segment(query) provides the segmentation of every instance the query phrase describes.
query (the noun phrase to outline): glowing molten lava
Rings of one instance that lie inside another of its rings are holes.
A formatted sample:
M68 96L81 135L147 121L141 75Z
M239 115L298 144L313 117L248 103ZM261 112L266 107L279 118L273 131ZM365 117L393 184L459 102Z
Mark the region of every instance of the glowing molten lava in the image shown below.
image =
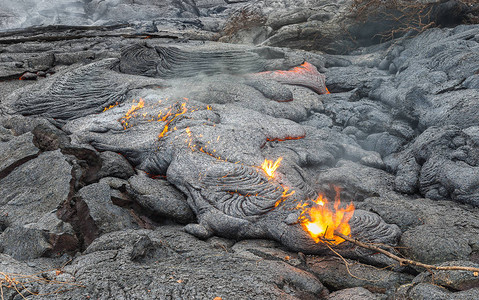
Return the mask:
M281 157L274 162L272 160L264 159L266 160L262 163L261 167L266 174L271 178L273 178L275 174L276 169L278 168L283 158Z
M304 207L299 220L304 230L309 233L316 243L321 241L337 245L345 241L340 237L335 235L335 231L344 235L349 236L351 232L349 221L353 215L354 211L354 206L351 202L346 208L340 208L339 190L336 188L336 195L334 205L334 210L331 210L328 204L328 200L324 196L320 195L317 199L313 201L315 203L310 207Z
M269 79L288 84L293 84L300 85L308 87L312 89L320 94L330 94L325 84L325 76L319 73L316 67L308 62L305 62L299 66L298 66L286 71L282 70L271 71L267 71L253 74L252 78L259 77L263 79Z

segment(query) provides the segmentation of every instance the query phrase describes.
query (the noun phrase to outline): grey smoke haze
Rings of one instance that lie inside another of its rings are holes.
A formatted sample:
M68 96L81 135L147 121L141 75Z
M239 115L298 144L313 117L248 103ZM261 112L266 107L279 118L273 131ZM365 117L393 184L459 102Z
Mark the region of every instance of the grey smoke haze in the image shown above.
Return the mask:
M83 0L2 0L0 3L0 29L7 29L33 26L56 25L87 25L91 23L85 12Z
M190 0L144 0L140 1L126 0L2 0L0 3L0 29L23 28L21 27L56 25L102 25L110 23L152 20L162 18L192 18L197 17L201 14L194 1Z
M167 20L171 23L171 19L178 18L184 18L188 19L208 16L212 15L224 17L236 9L245 5L250 5L265 12L286 9L291 6L316 7L322 0L269 0L247 1L199 0L81 0L0 0L0 30L36 26L59 25L99 25L112 24L120 22L150 21L162 19ZM223 8L218 10L215 8Z

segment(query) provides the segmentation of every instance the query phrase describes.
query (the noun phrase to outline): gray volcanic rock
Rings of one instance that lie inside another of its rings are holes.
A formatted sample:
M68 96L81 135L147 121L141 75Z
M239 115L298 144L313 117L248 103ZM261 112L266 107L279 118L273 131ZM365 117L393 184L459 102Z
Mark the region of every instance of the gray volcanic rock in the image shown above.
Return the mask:
M363 150L355 140L344 135L339 139L332 130L316 131L293 122L305 119L310 110L322 110L320 93L325 90L323 78L310 63L288 71L275 71L238 77L233 75L207 76L208 72L200 77L169 80L167 89L144 89L133 94L142 100L128 107L122 104L100 114L85 116L69 122L62 128L71 134L72 144L90 144L100 151L112 151L123 154L132 165L151 174L166 174L167 180L187 195L188 205L197 217L198 224L190 224L184 229L202 239L214 234L230 238L273 238L292 248L310 253L325 251L327 247L314 243L298 224L284 224L297 202L306 202L317 197L317 192L311 185L308 173L325 163L330 164L344 156L369 166L382 167L383 163L378 153ZM136 73L168 78L172 76L182 77L190 75L192 66L188 63L197 64L200 60L183 61L180 51L189 51L199 57L219 54L220 44L193 50L143 47L127 48L122 59L129 63L120 68ZM400 231L396 226L387 225L377 216L359 211L355 218L357 227L354 231L356 236L393 244L397 242ZM141 207L152 210L152 214L175 218L182 223L192 219L182 201L168 200L136 191L130 183L133 198ZM268 158L276 159L283 156L283 162L274 180L260 169L260 165ZM254 88L246 83L256 76L266 76L277 83L266 92L265 86ZM293 96L293 102L278 102L284 93L279 84L288 84ZM181 72L151 74L147 71L163 64ZM130 50L152 63L142 70L139 61L127 59ZM256 53L250 50L241 52L226 52L219 59L234 62L236 58L227 56L233 53ZM178 66L155 57L162 51L172 62L179 58ZM85 240L91 241L97 234L95 228L81 231L94 233ZM287 63L286 53L278 51L283 59L283 64ZM360 255L353 250L347 251L343 250L353 257ZM205 66L206 70L218 71L214 66ZM324 154L319 154L313 149L325 149ZM294 197L289 198L287 190L294 191ZM266 63L271 56L263 51ZM372 233L360 230L365 225ZM275 209L282 201L286 204ZM226 68L225 73L235 74ZM85 211L82 207L76 211Z
M130 177L129 182L128 192L137 203L150 214L170 218L181 223L187 223L194 220L194 215L191 209L188 205L184 196L175 188L166 181L158 179L153 179L140 175Z
M3 250L3 253L7 254L18 260L26 260L43 256L53 249L49 243L48 234L42 230L34 229L30 229L23 227L8 227L0 236L0 246Z
M346 195L346 199L359 200L374 196L388 194L393 188L392 184L394 179L393 176L382 170L366 166L348 161L342 160L333 168L325 170L317 175L315 179L317 186L324 190L328 188L329 185L335 185L340 186Z
M420 124L426 128L434 126L454 125L464 129L473 126L477 126L478 122L476 113L479 108L475 100L479 95L479 90L475 89L468 89L466 90L453 91L446 94L439 94L429 98L430 104L429 109L422 111L419 118ZM470 62L473 64L479 64L479 60L478 62ZM475 55L478 55L479 50Z
M100 170L98 174L98 178L109 177L111 176L124 179L128 179L136 173L133 168L125 158L119 154L112 152L106 151L100 153L100 157L102 165Z
M479 289L475 288L464 291L454 292L450 292L445 288L438 286L434 284L422 283L410 285L412 284L405 285L399 288L395 296L400 299L406 298L407 299L440 299L449 300L470 299L474 299L478 297L479 293Z
M59 149L65 149L69 147L71 142L68 136L62 131L50 124L40 124L33 129L32 132L34 135L33 141L36 146L43 151L53 151Z
M325 51L331 53L347 53L359 46L368 46L378 42L395 32L395 37L413 31L421 31L427 23L432 22L449 26L466 22L468 13L477 14L477 7L451 1L428 1L423 8L417 3L412 4L406 1L399 1L392 3L366 3L355 1L322 1L318 0L296 1L282 1L260 0L240 8L231 14L225 25L225 29L221 41L241 43L252 43L273 46ZM417 24L417 18L422 18L423 25ZM261 30L267 33L263 35L253 33ZM450 15L454 10L454 18ZM389 68L395 64L387 64Z
M475 140L477 123L475 97L476 89L464 89L461 83L478 71L477 56L478 42L473 38L479 31L479 26L460 26L454 29L435 29L422 34L415 38L403 41L390 50L389 55L391 60L399 70L392 79L380 82L369 92L369 97L377 99L402 113L397 116L408 120L412 124L416 123L420 134L417 139L403 146L404 150L398 155L391 156L388 165L397 173L396 182L396 190L403 192L414 193L419 190L422 195L434 199L445 199L452 198L460 202L477 205L476 160L477 144Z
M327 299L332 300L347 300L351 299L364 300L377 300L382 299L381 295L374 294L372 293L368 290L364 288L360 287L355 287L357 288L348 288L344 289L331 293Z
M375 212L382 216L387 222L399 225L404 231L400 243L405 246L404 251L407 256L431 263L439 263L459 259L467 259L475 261L479 248L478 229L479 221L477 213L477 208L473 209L467 206L461 206L451 201L435 201L428 199L409 199L401 197L382 197L380 198L369 198L358 204L359 208Z
M55 213L46 214L37 222L27 224L23 226L13 226L6 228L4 232L0 235L0 247L4 253L11 255L15 259L24 261L42 257L59 257L66 253L72 253L78 250L80 245L77 237L71 225L58 219Z
M8 211L6 219L6 226L20 226L39 221L45 214L54 210L64 201L68 199L70 191L71 172L72 168L60 151L53 151L40 154L37 158L29 161L14 169L9 175L4 178L0 179L0 204L3 210Z
M452 126L446 127L431 127L424 131L414 142L411 146L411 152L406 152L402 161L412 162L399 165L396 179L396 183L400 188L413 191L418 188L421 193L429 198L438 200L450 197L457 201L478 206L477 193L478 184L476 181L478 168L477 155L479 148L476 139L476 127L471 127L465 130ZM410 178L417 178L415 181Z
M95 183L80 189L75 198L75 207L78 219L73 220L73 224L81 231L87 246L96 238L101 235L106 233L126 229L137 228L137 224L127 210L114 205L111 200L110 188L107 184Z
M105 76L108 68L112 65L113 61L109 60L78 68L73 70L69 73L63 74L56 74L45 87L44 82L35 89L29 88L17 96L13 94L12 99L6 101L11 105L11 110L24 115L39 115L56 118L67 119L92 113L99 112L101 107L107 107L117 102L122 102L127 89L125 83L118 83L117 86L112 86L111 80L105 80ZM67 112L64 107L68 107ZM71 106L77 106L76 109Z
M345 266L345 262L336 257L330 257L328 258L309 258L307 264L312 273L315 274L322 283L335 290L339 290L357 287L363 287L371 291L378 293L383 293L391 294L401 285L412 281L414 276L383 269L378 269L374 267L347 260L348 267ZM352 273L355 277L350 276Z
M65 25L84 25L88 24L87 17L83 8L84 1L80 0L75 1L61 0L57 0L45 2L39 2L30 0L18 2L17 1L5 0L0 7L6 16L2 18L3 24L2 28L12 28L25 27L39 25L64 24Z
M302 239L304 244L299 249L309 252L324 251L320 245L314 244L299 226L287 226L281 223L291 213L285 208L272 209L283 201L288 189L295 190L295 197L287 201L288 205L295 202L315 197L316 193L309 185L304 174L298 167L323 162L330 157L340 157L342 148L346 155L370 165L382 165L379 155L362 149L350 139L345 138L339 144L333 135L329 136L330 142L326 143L317 138L311 130L306 137L306 129L290 120L278 118L275 111L268 107L272 104L282 105L284 109L293 108L293 114L286 109L282 114L290 119L296 119L294 108L316 107L320 106L318 96L311 96L306 103L304 99L306 89L295 87L293 96L304 100L288 102L265 101L262 106L277 117L269 117L260 112L233 105L248 100L248 94L239 84L233 97L225 97L224 93L216 96L210 87L204 91L204 100L195 93L191 93L191 98L166 98L170 93L177 92L176 84L166 90L146 90L141 105L135 103L122 119L123 128L118 128L118 116L128 108L116 107L100 115L90 116L69 122L64 128L74 133L73 140L78 143L90 143L98 149L119 152L129 158L136 167L153 174L166 174L168 180L188 196L188 203L198 218L199 224L191 224L186 227L187 231L204 239L214 234L231 238L264 237L279 239L289 247L298 247L296 239ZM370 239L378 238L386 242L395 243L400 232L394 225L390 228L376 217L371 219L371 225L380 227ZM274 157L284 156L284 163L279 170L278 181L269 179L259 168L265 157ZM171 211L160 201L154 210L165 216L179 216L177 212ZM328 150L329 156L319 157L310 149L320 145ZM214 76L200 79L213 86L221 88ZM153 208L151 199L146 202L141 197L136 200L141 206ZM266 99L260 92L251 89L258 99ZM289 151L302 148L300 157ZM187 80L181 80L179 86L192 83ZM368 217L356 224L368 224ZM299 84L292 74L291 84ZM143 135L140 144L133 142ZM363 235L359 228L356 233ZM106 129L96 129L98 125Z
M282 261L249 259L234 253L225 252L223 248L216 248L185 233L177 226L164 226L155 231L131 230L104 235L92 243L83 255L77 258L63 269L67 274L75 274L75 282L82 282L84 287L73 289L66 294L60 294L46 297L60 299L80 298L87 294L93 297L101 297L110 293L116 297L120 295L134 299L141 299L145 297L163 298L175 295L180 298L197 299L211 299L215 297L234 298L240 293L254 297L295 299L308 297L312 298L324 295L328 292L315 277ZM46 285L41 287L43 292L53 291ZM123 271L117 272L120 267Z
M33 144L33 135L30 133L26 133L18 137L13 137L8 141L0 143L0 178L4 177L16 167L29 160L34 158L38 153L39 149Z
M432 264L440 262L456 260L463 260L468 258L472 251L467 239L458 235L459 233L452 229L436 226L422 225L408 230L401 235L401 244L405 249L404 251L407 256L419 261Z
M3 150L0 162L0 222L2 251L33 265L48 265L81 250L69 266L41 275L52 280L68 279L86 286L48 297L79 298L204 298L225 297L307 299L328 297L322 282L336 291L331 297L401 298L474 298L477 283L472 274L439 272L440 284L459 293L430 285L425 273L409 284L418 269L399 267L390 259L346 242L334 247L350 264L353 258L370 265L348 265L363 276L350 277L344 265L320 257L333 254L325 244L315 242L303 227L308 211L320 195L356 205L355 213L349 212L352 237L365 241L405 246L399 250L403 255L433 263L453 264L457 258L467 265L478 262L477 177L479 150L476 96L478 26L429 30L419 35L357 50L351 55L325 55L265 46L257 47L188 40L210 39L233 10L258 5L259 16L257 27L242 26L238 32L253 41L310 47L322 39L325 49L337 43L348 46L341 37L327 43L326 36L314 36L328 29L336 37L344 2L327 5L326 1L172 1L159 4L151 1L88 1L86 5L99 26L31 28L0 33L0 69L1 87L0 146ZM371 38L371 23L358 26L357 36ZM53 287L45 285L34 290L43 293L54 292ZM275 171L265 172L267 162L280 164ZM15 79L21 76L35 78L35 83ZM129 24L107 23L137 18ZM375 270L371 267L393 266L391 270ZM177 222L186 227L165 225Z
M3 13L0 19L0 24L2 29L36 26L57 25L99 25L107 23L122 23L138 21L144 21L161 18L177 18L182 17L193 18L198 16L199 12L194 1L187 0L181 1L163 1L159 3L156 1L142 1L138 3L131 1L95 1L78 0L74 1L64 0L56 0L38 3L30 0L19 2L7 0L0 7Z
M443 270L435 272L433 281L429 272L424 272L420 274L415 278L413 282L417 283L421 282L423 283L425 282L443 286L447 288L459 291L467 290L472 289L477 289L479 286L479 280L478 276L474 276L474 273L469 271L449 271ZM477 268L478 264L467 261L450 261L450 262L439 264L444 267L451 266L456 266L460 265L466 267L472 267Z
M189 49L185 49L173 47L157 46L153 48L146 45L135 45L123 49L120 61L120 71L129 74L134 74L168 79L173 78L191 77L203 73L207 75L220 74L242 74L263 71L264 68L258 54L251 51L231 50L223 49L220 51Z
M1 210L7 212L2 215L1 224L5 230L0 236L0 243L5 252L20 260L24 260L44 256L57 255L67 251L75 251L78 246L78 241L71 227L60 220L53 213L62 202L68 200L70 194L71 166L66 161L64 156L58 151L42 153L36 158L25 162L14 169L0 180ZM20 137L28 136L29 141L32 137L31 132Z
M10 276L17 276L17 274L22 274L26 276L37 274L37 270L36 270L30 266L25 262L18 261L6 254L0 253L0 268L5 275ZM7 299L9 298L13 299L18 293L14 288L8 290L6 287L2 287L3 297ZM18 286L18 290L23 291L24 287L19 284ZM31 288L31 285L27 284L26 283L25 287Z

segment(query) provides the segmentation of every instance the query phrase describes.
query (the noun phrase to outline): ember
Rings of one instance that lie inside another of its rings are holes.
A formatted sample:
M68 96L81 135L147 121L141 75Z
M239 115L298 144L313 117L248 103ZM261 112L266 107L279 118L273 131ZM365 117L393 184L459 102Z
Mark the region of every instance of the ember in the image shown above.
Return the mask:
M305 135L301 135L303 136L297 136L289 137L289 136L282 138L267 138L266 140L269 142L279 141L283 142L281 141L293 140L297 140L305 138Z
M344 239L334 234L337 232L349 237L351 231L349 221L353 215L354 211L354 206L351 202L346 208L340 208L339 188L335 188L336 194L334 205L334 210L330 209L327 198L321 195L315 200L313 200L313 205L305 208L306 204L301 205L302 210L300 218L300 222L305 231L309 233L316 243L321 242L328 242L336 245L342 243Z
M274 178L275 172L283 158L281 157L274 162L272 160L264 159L266 160L262 163L261 167L266 174L271 178Z

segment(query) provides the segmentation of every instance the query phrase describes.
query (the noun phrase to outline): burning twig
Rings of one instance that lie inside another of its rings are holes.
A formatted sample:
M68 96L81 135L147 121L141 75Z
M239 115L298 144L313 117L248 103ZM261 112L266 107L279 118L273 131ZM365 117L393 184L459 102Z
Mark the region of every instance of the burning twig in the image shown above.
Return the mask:
M410 265L424 268L431 272L431 270L458 270L469 271L474 272L474 275L477 276L479 275L479 268L472 267L458 266L437 266L423 263L410 259L402 258L390 252L370 243L362 242L338 232L335 232L335 236L336 235L360 247L371 250L376 251L383 254L392 259L398 261L401 266L405 266Z
M330 244L326 242L326 246L336 255L342 260L346 268L347 273L352 277L361 280L371 282L377 282L380 280L372 280L356 276L351 272L350 267L351 263L348 262L340 253L333 249L333 248Z

